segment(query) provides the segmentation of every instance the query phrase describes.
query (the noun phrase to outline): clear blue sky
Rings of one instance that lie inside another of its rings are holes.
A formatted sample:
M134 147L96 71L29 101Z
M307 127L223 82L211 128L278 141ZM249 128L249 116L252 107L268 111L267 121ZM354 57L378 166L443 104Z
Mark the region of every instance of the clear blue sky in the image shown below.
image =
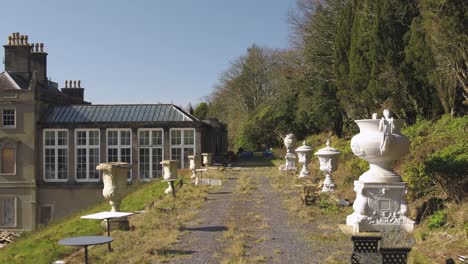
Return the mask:
M80 0L75 1L55 0L29 1L3 1L1 7L0 26L0 38L2 45L6 44L8 35L14 31L29 35L29 42L43 42L48 53L48 75L53 81L58 82L60 87L64 87L64 80L80 80L85 89L85 99L95 104L130 103L170 103L185 106L190 102L195 105L209 95L222 72L253 43L274 48L288 48L288 37L290 29L287 20L289 10L295 6L296 0L167 0L142 1Z

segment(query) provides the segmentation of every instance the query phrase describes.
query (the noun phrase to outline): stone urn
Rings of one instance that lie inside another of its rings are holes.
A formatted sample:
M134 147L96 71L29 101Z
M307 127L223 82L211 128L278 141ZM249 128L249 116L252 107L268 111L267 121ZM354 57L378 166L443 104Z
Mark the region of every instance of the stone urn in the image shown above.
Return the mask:
M199 168L199 160L196 155L190 155L189 157L188 155L189 163L189 167L192 172L191 178L192 182L196 185L198 185L198 180L199 180L195 170L198 168Z
M308 169L308 162L309 164L311 158L311 154L313 150L312 147L306 145L305 141L303 141L303 145L299 147L295 150L297 154L299 163L303 164L302 168L299 174L299 178L303 178L309 176L310 174L309 170Z
M164 181L167 181L169 185L167 189L165 190L165 194L174 193L173 186L174 185L170 183L173 183L178 177L177 171L178 161L176 160L164 160L159 163L163 166L163 177Z
M338 158L341 152L334 148L330 146L329 140L326 141L326 147L321 149L314 154L317 156L320 164L320 170L326 174L325 178L321 192L334 192L336 187L331 175L333 171L335 171L338 167Z
M283 142L287 150L287 153L292 153L297 141L295 135L291 133L287 135L286 135L284 139L283 138Z
M354 189L356 193L356 198L353 204L354 213L347 216L346 225L353 227L353 232L378 232L394 230L395 228L409 232L414 231L414 222L406 216L408 210L405 200L406 192L406 183L402 182L402 178L391 169L392 163L408 152L409 148L409 142L408 138L400 133L400 129L403 123L403 120L391 118L389 109L385 109L381 120L377 119L377 114L373 114L373 119L358 120L354 121L359 125L360 133L352 138L351 143L352 152L357 156L369 162L371 168L361 175L358 181L354 181Z
M360 176L359 181L364 182L401 182L403 178L392 171L392 163L397 160L408 152L409 148L409 139L400 133L400 129L405 120L399 119L393 119L390 115L389 110L385 109L384 116L380 120L374 119L355 120L360 129L360 133L354 136L351 140L351 151L357 156L369 162L370 169Z
M111 212L119 212L119 208L121 201L126 194L127 188L127 178L128 172L131 166L130 164L122 162L111 162L107 163L103 163L99 164L96 169L103 172L103 181L104 187L102 193L105 199L110 203L111 207Z
M212 161L212 154L210 153L202 153L203 160L203 164L207 167L211 165Z

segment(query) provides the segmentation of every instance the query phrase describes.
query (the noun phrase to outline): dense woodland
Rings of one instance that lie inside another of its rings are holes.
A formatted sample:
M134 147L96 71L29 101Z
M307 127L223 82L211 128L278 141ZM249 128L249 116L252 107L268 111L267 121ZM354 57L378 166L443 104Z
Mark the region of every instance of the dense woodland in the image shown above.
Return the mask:
M445 114L455 117L463 116L468 108L468 1L458 0L298 0L296 8L290 11L289 21L292 31L290 49L282 50L252 45L220 77L217 85L208 100L195 108L194 114L201 118L216 118L228 124L231 147L235 149L241 147L248 150L263 149L266 145L281 146L281 136L291 132L301 139L311 134L326 132L342 137L358 132L352 120L370 117L372 113L388 108L392 110L395 117L405 119L409 125L421 120L434 120Z

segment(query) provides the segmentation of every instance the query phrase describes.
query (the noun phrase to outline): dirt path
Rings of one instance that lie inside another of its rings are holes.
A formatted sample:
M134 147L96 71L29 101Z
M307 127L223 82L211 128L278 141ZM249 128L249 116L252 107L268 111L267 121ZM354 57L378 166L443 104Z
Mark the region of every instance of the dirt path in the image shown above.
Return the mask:
M270 263L321 263L316 259L312 259L313 251L309 243L291 221L287 211L283 208L281 195L271 186L269 178L265 174L271 169L265 170L258 168L250 168L239 173L231 172L226 173L227 179L222 188L208 195L208 201L200 208L197 219L194 223L189 223L185 228L188 232L182 236L181 240L170 249L177 256L168 263L237 263L241 261L245 263L265 262Z

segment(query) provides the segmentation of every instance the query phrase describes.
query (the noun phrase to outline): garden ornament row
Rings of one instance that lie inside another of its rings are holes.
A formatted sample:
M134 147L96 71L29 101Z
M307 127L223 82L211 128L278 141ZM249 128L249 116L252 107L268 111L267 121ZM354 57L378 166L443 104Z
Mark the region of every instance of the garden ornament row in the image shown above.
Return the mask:
M392 170L392 163L400 158L408 152L409 148L409 139L399 131L404 120L392 118L389 109L384 109L382 119L377 119L377 114L373 114L373 119L355 120L360 129L360 133L354 136L351 140L351 148L353 153L357 156L369 162L370 169L362 174L359 178L359 180L354 182L354 189L356 193L356 199L353 205L354 212L347 217L347 225L353 227L354 232L381 231L385 231L397 227L408 232L414 231L414 222L406 216L407 212L407 206L405 201L406 191L406 183L402 181L402 178Z

